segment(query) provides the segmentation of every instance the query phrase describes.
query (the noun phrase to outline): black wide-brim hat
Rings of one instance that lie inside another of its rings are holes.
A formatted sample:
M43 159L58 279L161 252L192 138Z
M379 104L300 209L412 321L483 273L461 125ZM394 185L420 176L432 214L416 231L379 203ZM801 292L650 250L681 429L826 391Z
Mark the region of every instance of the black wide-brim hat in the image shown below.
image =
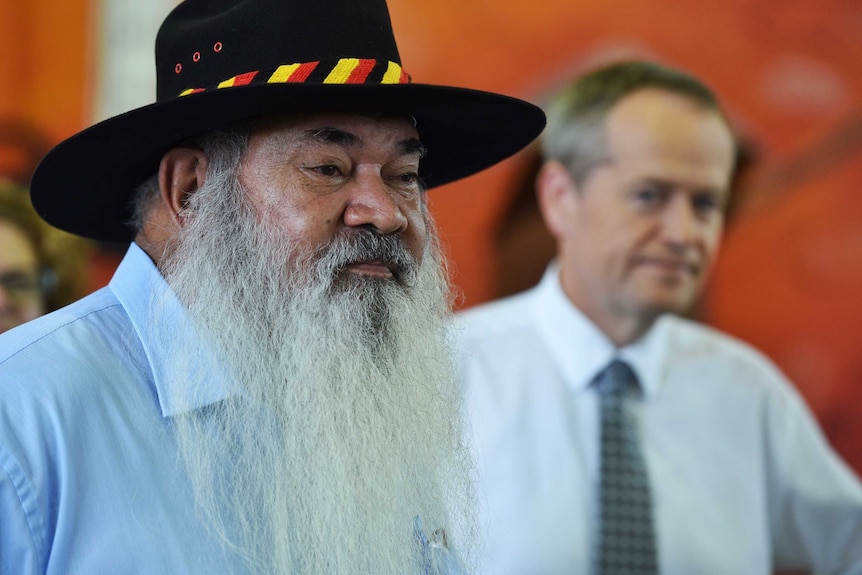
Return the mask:
M82 236L109 241L130 241L133 233L127 223L131 218L131 202L135 188L157 172L161 156L171 147L205 131L247 119L273 113L340 112L371 111L414 116L421 141L429 151L421 163L421 174L429 189L474 174L514 154L538 136L546 121L542 111L530 103L498 94L460 88L412 83L402 67L385 0L185 0L167 16L156 38L157 102L103 121L63 141L47 154L34 173L31 186L32 202L41 216L54 226Z

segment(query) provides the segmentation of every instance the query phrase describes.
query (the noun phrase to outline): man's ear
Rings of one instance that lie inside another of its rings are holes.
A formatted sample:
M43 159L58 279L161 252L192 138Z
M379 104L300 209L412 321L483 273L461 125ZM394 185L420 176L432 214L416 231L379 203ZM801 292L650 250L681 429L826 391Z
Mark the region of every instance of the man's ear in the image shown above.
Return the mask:
M546 225L548 229L557 240L561 240L565 235L572 222L576 205L576 186L567 168L560 162L556 160L549 160L543 164L537 176L535 185L538 203Z
M183 226L187 204L191 195L205 183L208 160L203 151L192 148L179 147L169 150L163 157L160 164L158 177L162 204L169 211L172 221L179 227Z

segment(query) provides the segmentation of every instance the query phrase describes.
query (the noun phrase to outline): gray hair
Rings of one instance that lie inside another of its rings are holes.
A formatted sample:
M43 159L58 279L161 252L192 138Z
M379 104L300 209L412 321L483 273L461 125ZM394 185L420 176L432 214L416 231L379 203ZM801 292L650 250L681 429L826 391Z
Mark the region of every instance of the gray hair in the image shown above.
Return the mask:
M244 124L232 128L210 131L177 146L201 149L209 160L207 178L237 177L240 163L248 149L251 128L251 124ZM132 216L127 225L136 234L141 232L154 203L158 200L160 194L158 176L158 172L137 187L131 201L131 208Z
M612 108L626 96L641 89L655 88L685 97L724 117L716 96L703 82L688 74L656 63L641 61L625 61L597 69L573 81L555 95L546 106L547 124L541 143L544 160L558 160L566 166L576 184L580 185L586 180L593 168L607 160L606 119Z

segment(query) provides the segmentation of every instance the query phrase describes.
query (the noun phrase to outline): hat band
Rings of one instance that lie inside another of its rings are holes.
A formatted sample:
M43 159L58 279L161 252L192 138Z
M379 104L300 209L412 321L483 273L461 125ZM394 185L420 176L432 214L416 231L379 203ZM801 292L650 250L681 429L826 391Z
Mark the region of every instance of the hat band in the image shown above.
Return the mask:
M178 95L182 96L219 89L257 84L309 83L322 84L405 84L411 81L410 77L397 62L372 59L342 58L335 62L316 61L303 63L285 64L266 71L253 71L234 76L211 88L192 88L184 90Z

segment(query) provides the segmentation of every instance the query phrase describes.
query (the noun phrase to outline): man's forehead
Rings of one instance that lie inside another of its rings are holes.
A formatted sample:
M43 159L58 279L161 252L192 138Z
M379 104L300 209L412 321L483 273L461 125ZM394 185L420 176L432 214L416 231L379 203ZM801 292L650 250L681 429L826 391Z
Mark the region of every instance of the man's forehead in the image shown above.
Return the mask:
M368 138L372 136L384 137L400 144L412 140L418 142L418 134L411 115L393 115L358 113L312 113L314 114L268 116L256 122L252 134L286 139L301 142L328 144L343 146L360 146Z

